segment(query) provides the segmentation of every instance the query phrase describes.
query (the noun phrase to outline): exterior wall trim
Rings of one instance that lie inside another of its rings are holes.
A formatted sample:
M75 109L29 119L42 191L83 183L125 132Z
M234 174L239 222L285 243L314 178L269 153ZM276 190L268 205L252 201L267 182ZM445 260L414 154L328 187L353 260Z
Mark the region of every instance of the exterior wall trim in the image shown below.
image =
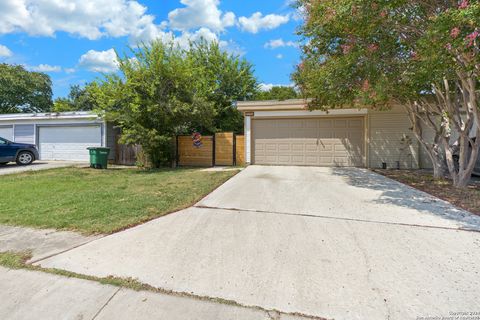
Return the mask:
M271 117L279 118L283 117L286 118L290 118L301 117L305 118L324 117L352 116L367 115L369 110L365 109L337 109L335 110L331 110L327 112L318 110L312 111L301 110L293 111L255 111L254 116L256 118L273 118Z
M245 140L244 138L245 144L245 163L247 164L251 164L252 162L252 131L252 116L245 116L245 121L244 119L245 126L244 130Z
M281 101L277 100L255 101L241 101L236 103L237 109L242 112L248 111L271 110L305 110L308 103L311 99L290 99Z
M21 114L23 113L15 114L6 114L0 115L0 123L4 121L27 121L50 120L57 120L80 119L99 119L98 115L92 112L67 112L63 113L39 113Z

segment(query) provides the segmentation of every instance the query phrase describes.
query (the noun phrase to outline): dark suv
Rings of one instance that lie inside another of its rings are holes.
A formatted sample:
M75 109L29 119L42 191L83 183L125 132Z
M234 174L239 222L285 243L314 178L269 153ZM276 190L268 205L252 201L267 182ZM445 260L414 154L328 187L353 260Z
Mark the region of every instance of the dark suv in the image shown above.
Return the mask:
M35 145L12 142L6 139L0 137L0 165L4 165L9 162L15 162L19 165L28 165L39 158L38 150Z

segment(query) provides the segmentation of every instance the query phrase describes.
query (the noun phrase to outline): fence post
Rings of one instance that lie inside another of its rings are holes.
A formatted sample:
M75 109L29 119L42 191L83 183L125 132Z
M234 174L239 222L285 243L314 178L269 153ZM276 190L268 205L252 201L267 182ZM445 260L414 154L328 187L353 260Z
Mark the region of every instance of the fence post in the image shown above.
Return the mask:
M175 159L176 167L180 166L179 165L179 149L178 144L179 136L177 135L174 137L176 138L175 149Z
M236 158L236 135L237 134L233 133L233 166L236 166L236 161L237 163Z
M216 166L215 165L216 149L216 144L215 137L216 139L216 134L214 133L212 137L212 167Z

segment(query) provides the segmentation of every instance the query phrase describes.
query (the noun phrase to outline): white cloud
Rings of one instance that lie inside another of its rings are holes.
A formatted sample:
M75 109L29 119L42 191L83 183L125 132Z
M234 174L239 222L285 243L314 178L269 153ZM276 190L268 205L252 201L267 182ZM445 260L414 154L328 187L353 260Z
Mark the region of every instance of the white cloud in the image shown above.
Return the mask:
M7 57L7 58L12 56L12 54L13 54L9 48L3 45L0 45L0 58L3 57Z
M284 41L284 40L280 38L281 39L274 39L267 42L264 46L265 48L274 49L282 47L297 47L297 45L295 42L291 41Z
M276 57L278 59L283 59L283 55L281 54L277 54Z
M194 29L205 27L217 32L223 31L225 27L229 27L235 25L235 16L233 12L228 12L222 15L222 11L218 7L220 0L183 0L179 1L186 7L182 8L178 8L168 13L168 16L171 28L184 31Z
M246 53L246 51L234 41L230 39L231 40L225 41L223 40L219 42L219 44L220 48L231 54L235 55L240 57L245 55Z
M25 32L30 35L49 36L54 36L56 32L62 31L90 39L97 39L103 36L122 37L142 33L149 29L159 27L154 22L154 16L146 14L147 8L134 0L7 0L0 0L0 34L15 32Z
M113 48L105 51L100 51L90 50L79 58L79 66L85 68L90 71L107 73L116 71L118 68L118 62L116 54Z
M200 28L200 29L194 32L187 32L189 31L182 32L180 36L176 37L173 38L173 42L183 48L188 48L190 42L197 42L203 39L204 40L210 43L216 41L216 42L220 42L218 37L216 33L212 32L210 29L206 28Z
M76 72L76 69L74 68L66 68L64 69L65 73L70 74Z
M37 72L61 72L62 70L63 69L59 66L54 66L46 64L40 64L37 66L32 66L28 68L31 70Z
M272 89L274 87L279 87L277 86L284 87L292 87L295 85L291 84L278 84L264 83L260 83L259 86L259 90L264 91L268 91Z
M234 13L232 12L228 12L222 17L222 21L223 27L230 27L235 25L236 21L236 17Z
M244 17L240 17L239 22L240 28L244 31L252 33L257 33L262 30L271 30L276 28L283 24L287 23L290 19L289 15L282 16L282 15L271 14L264 16L260 12L256 12L250 18Z

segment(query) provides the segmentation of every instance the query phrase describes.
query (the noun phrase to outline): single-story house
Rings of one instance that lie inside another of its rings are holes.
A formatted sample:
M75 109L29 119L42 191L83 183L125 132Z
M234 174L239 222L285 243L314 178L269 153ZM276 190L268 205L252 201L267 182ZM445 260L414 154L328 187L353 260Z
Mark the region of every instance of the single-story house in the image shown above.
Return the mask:
M306 109L306 101L302 99L280 101L246 101L237 103L237 107L245 116L245 153L246 162L250 164L282 165L331 166L348 166L374 168L380 168L385 165L389 168L427 168L431 167L430 159L415 137L411 129L411 124L405 110L400 106L395 106L387 111L377 111L369 109L334 109L327 112L318 110L310 111Z
M106 122L93 112L62 112L64 113L0 114L0 136L11 141L22 143L36 144L39 150L40 160L54 160L85 161L89 161L89 153L86 147L105 146L111 148L110 159L115 159L115 129L113 124Z

